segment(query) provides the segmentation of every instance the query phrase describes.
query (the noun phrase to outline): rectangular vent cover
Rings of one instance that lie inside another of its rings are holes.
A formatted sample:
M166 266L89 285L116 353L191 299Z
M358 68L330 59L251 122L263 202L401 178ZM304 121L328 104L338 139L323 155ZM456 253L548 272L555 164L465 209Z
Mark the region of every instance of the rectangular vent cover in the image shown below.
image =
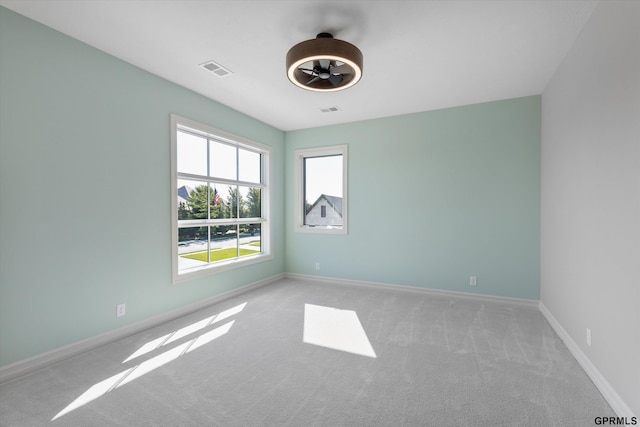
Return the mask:
M340 111L340 108L336 106L332 106L332 107L321 108L320 111L324 113L335 112Z
M208 61L208 62L201 64L201 67L211 72L219 77L224 77L228 75L232 74L232 72L226 68L217 63L213 61Z

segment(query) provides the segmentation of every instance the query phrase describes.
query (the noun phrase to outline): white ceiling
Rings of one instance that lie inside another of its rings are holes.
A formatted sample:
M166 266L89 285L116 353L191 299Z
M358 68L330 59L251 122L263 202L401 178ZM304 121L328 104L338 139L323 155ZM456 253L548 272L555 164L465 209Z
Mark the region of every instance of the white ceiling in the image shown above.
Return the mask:
M489 0L445 1L366 0L362 1L296 0L0 0L0 4L148 71L231 107L282 130L291 130L540 94L597 5L598 0ZM285 72L285 55L291 46L324 31L358 46L364 55L363 79L351 89L329 93L310 92L296 87L288 81ZM234 74L220 79L198 65L214 59ZM341 111L323 114L320 108L338 106Z

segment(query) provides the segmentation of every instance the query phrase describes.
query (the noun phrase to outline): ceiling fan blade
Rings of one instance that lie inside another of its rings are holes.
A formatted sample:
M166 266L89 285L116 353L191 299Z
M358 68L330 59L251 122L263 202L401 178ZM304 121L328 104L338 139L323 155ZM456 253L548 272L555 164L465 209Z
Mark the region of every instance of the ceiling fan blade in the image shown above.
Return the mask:
M317 76L314 77L305 84L309 85L319 80L321 78Z
M328 80L335 86L341 83L343 79L342 75L336 74L338 75L334 75L332 74L329 78Z
M320 67L324 70L329 69L331 60L327 59L320 59L319 61Z
M342 64L342 65L335 67L331 68L331 73L334 74L349 74L352 72L352 68L348 65L346 64Z
M297 69L307 74L316 75L317 73L316 71L312 69L304 68L301 67Z

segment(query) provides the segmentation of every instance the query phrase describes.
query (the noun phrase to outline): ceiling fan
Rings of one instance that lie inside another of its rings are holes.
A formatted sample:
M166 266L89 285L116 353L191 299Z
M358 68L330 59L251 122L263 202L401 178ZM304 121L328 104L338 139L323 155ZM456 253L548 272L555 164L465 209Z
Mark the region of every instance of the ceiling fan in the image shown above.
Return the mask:
M347 42L333 38L331 33L322 32L317 35L315 39L309 40L299 43L291 48L286 56L287 76L292 83L301 88L314 91L333 91L342 90L352 86L361 79L363 67L363 57L361 51L355 46Z

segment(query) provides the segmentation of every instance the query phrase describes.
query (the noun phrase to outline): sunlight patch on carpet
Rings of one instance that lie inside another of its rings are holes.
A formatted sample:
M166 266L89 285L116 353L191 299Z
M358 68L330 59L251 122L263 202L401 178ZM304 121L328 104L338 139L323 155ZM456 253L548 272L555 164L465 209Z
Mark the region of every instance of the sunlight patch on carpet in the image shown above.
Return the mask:
M364 356L375 358L377 357L360 322L356 312L352 310L344 310L336 308L320 306L311 304L305 304L303 338L303 342L306 343Z
M242 311L247 303L245 303L235 306L220 313L206 318L177 330L173 332L148 342L142 346L135 352L122 362L125 363L155 350L160 347L171 343L210 326Z
M142 361L137 364L93 385L50 420L53 421L72 411L89 403L112 391L141 377L192 351L197 349L228 333L236 320L232 320L212 330L204 331L216 323L226 319L241 312L247 304L246 302L227 310L201 320L148 342L142 346L122 363L127 363L134 359L139 358L153 351L164 347L180 339L191 336L188 340L161 353Z

